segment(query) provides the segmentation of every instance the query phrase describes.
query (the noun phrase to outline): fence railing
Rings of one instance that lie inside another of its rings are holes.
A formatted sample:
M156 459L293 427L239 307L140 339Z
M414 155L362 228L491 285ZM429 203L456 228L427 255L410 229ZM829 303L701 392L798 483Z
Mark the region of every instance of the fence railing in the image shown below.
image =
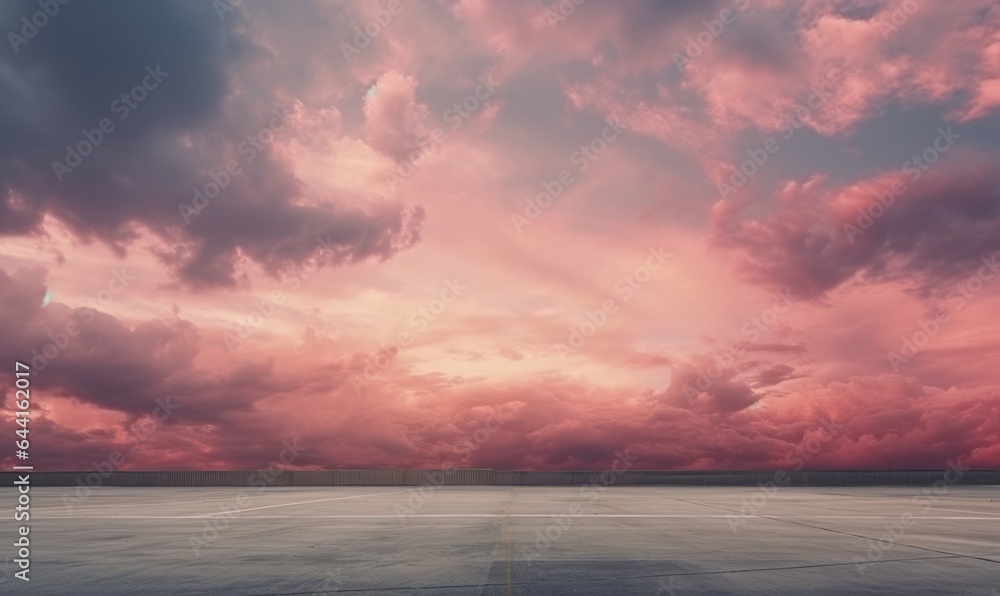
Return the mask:
M418 486L427 484L481 486L567 486L598 482L602 474L606 474L610 484L626 486L754 486L773 482L781 486L929 486L941 482L951 485L1000 485L1000 470L855 470L786 472L782 471L629 471L610 473L595 471L509 471L486 469L453 469L449 470L355 470L127 471L89 471L31 472L31 485L36 486L209 487L261 485L278 486ZM17 479L18 472L0 472L0 486L11 486Z

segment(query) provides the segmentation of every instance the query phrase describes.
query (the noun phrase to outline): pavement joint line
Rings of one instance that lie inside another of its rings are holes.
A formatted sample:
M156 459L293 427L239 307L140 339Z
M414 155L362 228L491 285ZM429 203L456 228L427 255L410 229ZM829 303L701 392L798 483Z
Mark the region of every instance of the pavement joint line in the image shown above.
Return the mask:
M802 527L807 527L826 532L868 540L879 540L871 537L844 531L816 526L790 520L789 518L779 518L772 516L753 514L753 517L768 519ZM901 541L897 541L893 544L909 548L935 553L979 560L991 563L999 563L991 559L983 558L984 556L967 555L908 544ZM722 510L731 511L722 507L714 506L707 506ZM928 519L924 515L916 519ZM683 499L675 499L676 500L690 502ZM732 512L739 514L742 512Z
M559 584L609 582L616 581L698 576L778 571L847 566L856 564L852 563L833 563L747 569L725 570L648 575L593 578L570 580L537 580L530 582L515 583L514 586L523 585L529 586L538 584L555 583ZM508 584L502 583L484 583L477 584L426 586L415 586L384 588L338 589L338 592L358 593L412 590L430 590L503 587ZM965 555L955 555L928 557L914 557L903 559L888 559L871 562L874 564L966 558ZM315 591L308 592L288 592L255 594L249 596L298 596L315 595ZM995 556L991 554L985 556Z
M964 513L970 513L986 515L992 515L996 513L1000 513L1000 510L996 510L995 512L980 512L964 510L959 510L937 507L933 507L937 511L946 511Z
M154 503L110 503L98 504L94 503L83 505L73 506L73 510L100 509L106 509L110 507L154 507L158 505L174 506L186 501L165 500ZM188 500L187 503L196 504L206 502L231 501L235 496L231 494L229 496L197 500ZM273 497L288 496L281 492L273 491L251 495L254 499L266 497ZM66 510L66 505L57 507L45 507L33 508L34 511L55 511ZM215 487L218 488L237 489L245 492L249 488L257 489L259 487ZM110 487L113 488L144 488L142 487ZM319 491L306 491L309 492L321 492ZM267 487L270 488L279 488L277 487Z
M341 497L336 497L291 503L282 503L257 507L238 509L240 513L257 510L291 506L314 503L338 500L366 497L405 493L410 491L393 491L390 492L356 495ZM219 512L185 517L204 517L222 515L231 515L231 512L223 511Z
M513 588L514 582L513 549L514 551L512 526L509 522L514 503L515 491L511 489L509 495L509 499L505 509L505 516L503 524L503 531L505 535L508 548L508 557L506 569L507 587L508 596L513 596L514 592Z
M175 501L164 501L157 503L109 503L102 505L93 504L75 507L76 510L89 509L105 510L112 507L142 507L151 508L159 505L170 506L177 506L180 502ZM384 493L355 495L295 503L280 503L275 505L244 509L239 511L248 511L273 507L288 506L306 503L353 498L391 494L396 494L408 491L393 491ZM231 501L239 495L234 495L223 498L217 498L193 501L186 501L192 504L199 504L204 502ZM46 507L34 509L34 511L64 511L66 507ZM268 493L270 494L250 495L251 499L267 496L280 496L280 493ZM63 517L50 517L46 519L75 519ZM203 514L207 516L223 514L223 511L218 513ZM120 518L124 516L112 516L112 518ZM237 487L224 487L228 488L239 488Z

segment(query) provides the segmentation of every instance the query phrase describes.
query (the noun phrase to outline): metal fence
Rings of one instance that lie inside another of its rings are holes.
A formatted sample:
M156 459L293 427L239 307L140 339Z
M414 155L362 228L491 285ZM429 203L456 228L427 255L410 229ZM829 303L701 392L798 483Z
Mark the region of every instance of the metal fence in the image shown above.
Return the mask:
M951 485L1000 485L1000 470L968 470L957 472L942 470L860 470L787 472L783 471L630 471L620 472L574 471L507 471L487 469L453 469L449 470L307 470L189 471L31 472L31 486L93 486L201 487L252 486L410 486L431 485L568 486L592 483L621 486L753 486L764 483L793 486L929 486L939 482ZM0 472L0 486L11 486L18 478L18 472Z

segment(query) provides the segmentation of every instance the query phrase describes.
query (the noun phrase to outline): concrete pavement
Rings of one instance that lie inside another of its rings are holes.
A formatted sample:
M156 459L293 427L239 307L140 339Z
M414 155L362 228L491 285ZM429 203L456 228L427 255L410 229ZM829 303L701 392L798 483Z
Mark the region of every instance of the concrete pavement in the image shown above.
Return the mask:
M31 492L31 582L12 579L13 564L2 570L0 592L15 594L445 594L450 595L649 594L974 594L989 596L1000 587L1000 487L952 487L934 494L929 487L785 488L771 493L748 487L617 487L585 493L574 487L426 487L421 494L410 487L126 488L97 487L91 496L66 508L62 497L73 489L35 487ZM17 523L10 514L0 520L0 557L13 558ZM0 487L0 507L15 507L15 490Z

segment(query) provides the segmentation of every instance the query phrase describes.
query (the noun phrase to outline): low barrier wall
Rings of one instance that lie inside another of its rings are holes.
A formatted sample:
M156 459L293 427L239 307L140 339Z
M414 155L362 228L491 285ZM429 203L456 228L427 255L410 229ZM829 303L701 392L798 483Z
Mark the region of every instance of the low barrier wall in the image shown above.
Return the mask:
M31 472L31 486L120 486L173 487L276 486L418 486L426 484L440 485L559 486L583 485L592 482L613 485L642 486L754 486L760 483L774 482L783 486L928 486L940 482L952 485L1000 485L1000 470L967 470L959 472L944 470L903 470L783 471L635 471L615 472L585 471L507 471L487 469L454 469L449 470L371 470L191 471ZM11 486L18 478L18 472L0 472L0 486Z

